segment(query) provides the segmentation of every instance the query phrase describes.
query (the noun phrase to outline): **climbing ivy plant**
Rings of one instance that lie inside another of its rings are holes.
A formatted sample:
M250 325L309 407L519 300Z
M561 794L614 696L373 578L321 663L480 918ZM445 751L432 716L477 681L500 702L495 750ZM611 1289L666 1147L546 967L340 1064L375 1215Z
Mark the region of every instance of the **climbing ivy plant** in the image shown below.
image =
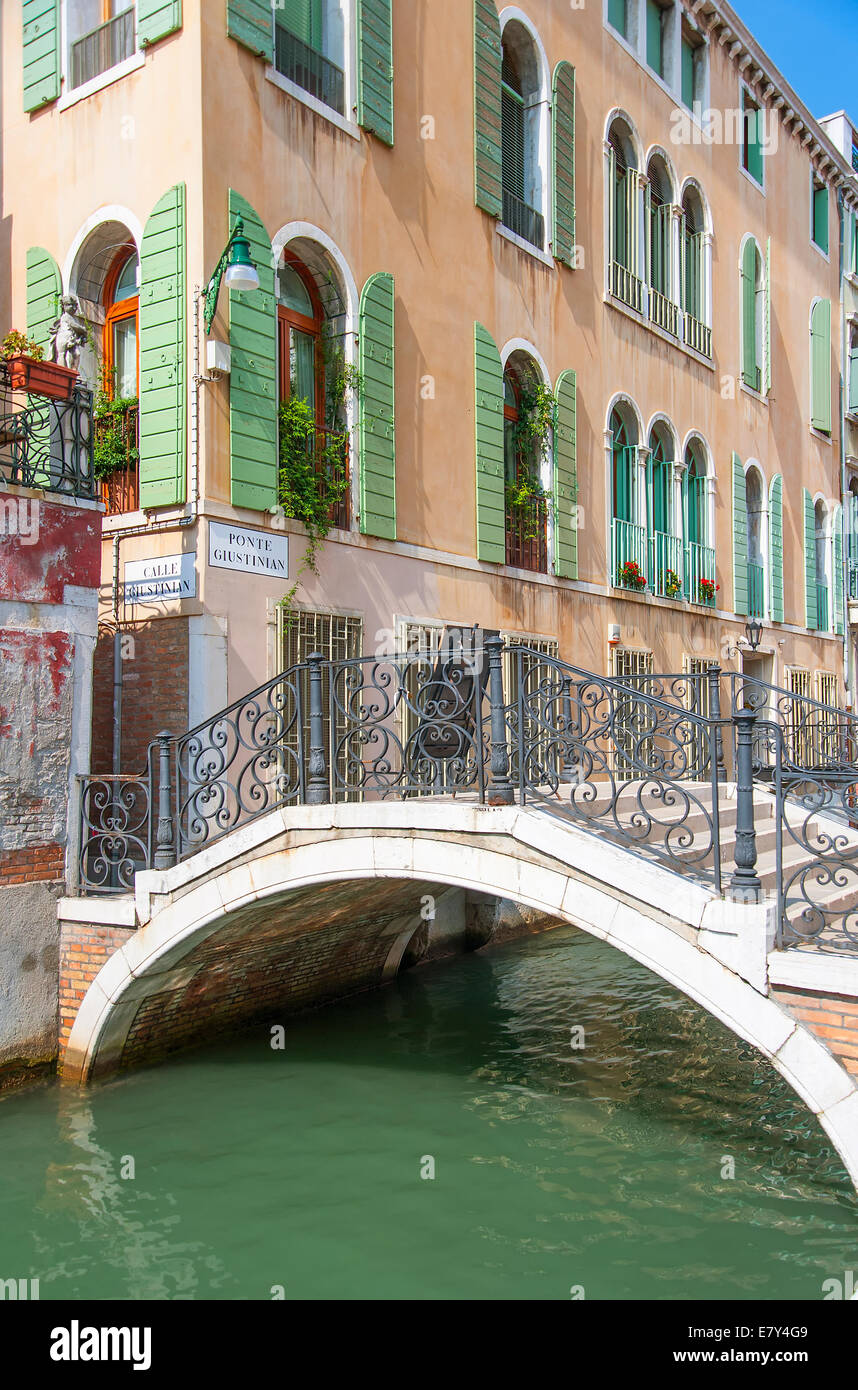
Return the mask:
M525 528L526 539L535 539L542 504L548 504L552 494L539 482L539 465L546 456L556 413L556 400L552 392L541 383L522 387L518 400L518 418L512 429L512 443L516 460L516 475L514 480L507 480L505 486L505 499L508 509L518 513Z

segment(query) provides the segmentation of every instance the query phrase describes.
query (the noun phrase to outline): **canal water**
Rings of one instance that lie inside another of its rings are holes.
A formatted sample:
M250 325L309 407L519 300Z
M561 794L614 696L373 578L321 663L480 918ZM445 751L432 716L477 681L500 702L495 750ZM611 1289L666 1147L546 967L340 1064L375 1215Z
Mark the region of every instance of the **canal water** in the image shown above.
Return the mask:
M286 1023L284 1049L272 1048L271 1030L82 1092L47 1085L0 1100L0 1278L39 1278L41 1299L491 1298L586 1299L822 1299L824 1282L856 1267L858 1205L841 1164L814 1120L764 1060L669 986L600 942L567 928L416 971L382 990Z

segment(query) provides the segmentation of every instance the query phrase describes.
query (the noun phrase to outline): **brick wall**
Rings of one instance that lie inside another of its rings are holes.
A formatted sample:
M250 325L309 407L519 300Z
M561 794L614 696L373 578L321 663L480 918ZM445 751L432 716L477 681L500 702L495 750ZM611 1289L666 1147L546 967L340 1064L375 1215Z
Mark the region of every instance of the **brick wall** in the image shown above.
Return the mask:
M64 870L64 850L62 845L55 843L48 843L41 845L33 845L23 849L0 851L0 886L5 886L32 882L55 881L63 878Z
M59 1037L60 1061L79 1006L90 984L110 956L134 934L132 929L95 924L63 922L60 938L59 973Z
M121 772L138 775L145 769L148 745L163 729L177 735L186 732L188 724L188 622L181 618L164 618L145 623L125 625L122 630L125 657L123 669ZM97 773L111 773L113 756L113 633L101 628L95 656L93 691L92 768Z
M858 999L844 996L799 991L778 987L772 991L775 998L813 1031L853 1076L858 1077Z

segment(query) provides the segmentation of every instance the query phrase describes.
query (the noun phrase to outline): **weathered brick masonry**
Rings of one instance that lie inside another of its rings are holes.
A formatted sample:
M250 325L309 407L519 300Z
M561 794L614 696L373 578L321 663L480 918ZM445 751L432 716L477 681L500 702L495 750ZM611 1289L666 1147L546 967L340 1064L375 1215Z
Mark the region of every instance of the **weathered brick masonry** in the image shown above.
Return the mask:
M810 1028L826 1045L849 1072L858 1078L858 999L845 996L802 991L778 987L773 990L774 997Z
M164 730L178 736L188 729L188 619L176 618L124 625L122 631L127 653L123 666L121 768L122 773L139 774L145 770L148 745ZM102 628L96 648L93 686L92 771L107 774L112 770L113 746L114 655L112 633Z
M59 975L59 1040L60 1058L72 1027L78 1008L92 981L111 955L125 944L134 930L96 924L74 923L65 922L62 928L60 940Z

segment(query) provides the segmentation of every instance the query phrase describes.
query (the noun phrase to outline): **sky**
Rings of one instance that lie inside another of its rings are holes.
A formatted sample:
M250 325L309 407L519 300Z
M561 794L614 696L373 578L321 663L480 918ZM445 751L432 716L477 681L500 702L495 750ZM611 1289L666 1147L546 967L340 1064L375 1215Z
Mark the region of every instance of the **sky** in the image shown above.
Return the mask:
M732 7L771 58L814 117L818 118L843 109L858 124L858 0L769 0L730 0Z

